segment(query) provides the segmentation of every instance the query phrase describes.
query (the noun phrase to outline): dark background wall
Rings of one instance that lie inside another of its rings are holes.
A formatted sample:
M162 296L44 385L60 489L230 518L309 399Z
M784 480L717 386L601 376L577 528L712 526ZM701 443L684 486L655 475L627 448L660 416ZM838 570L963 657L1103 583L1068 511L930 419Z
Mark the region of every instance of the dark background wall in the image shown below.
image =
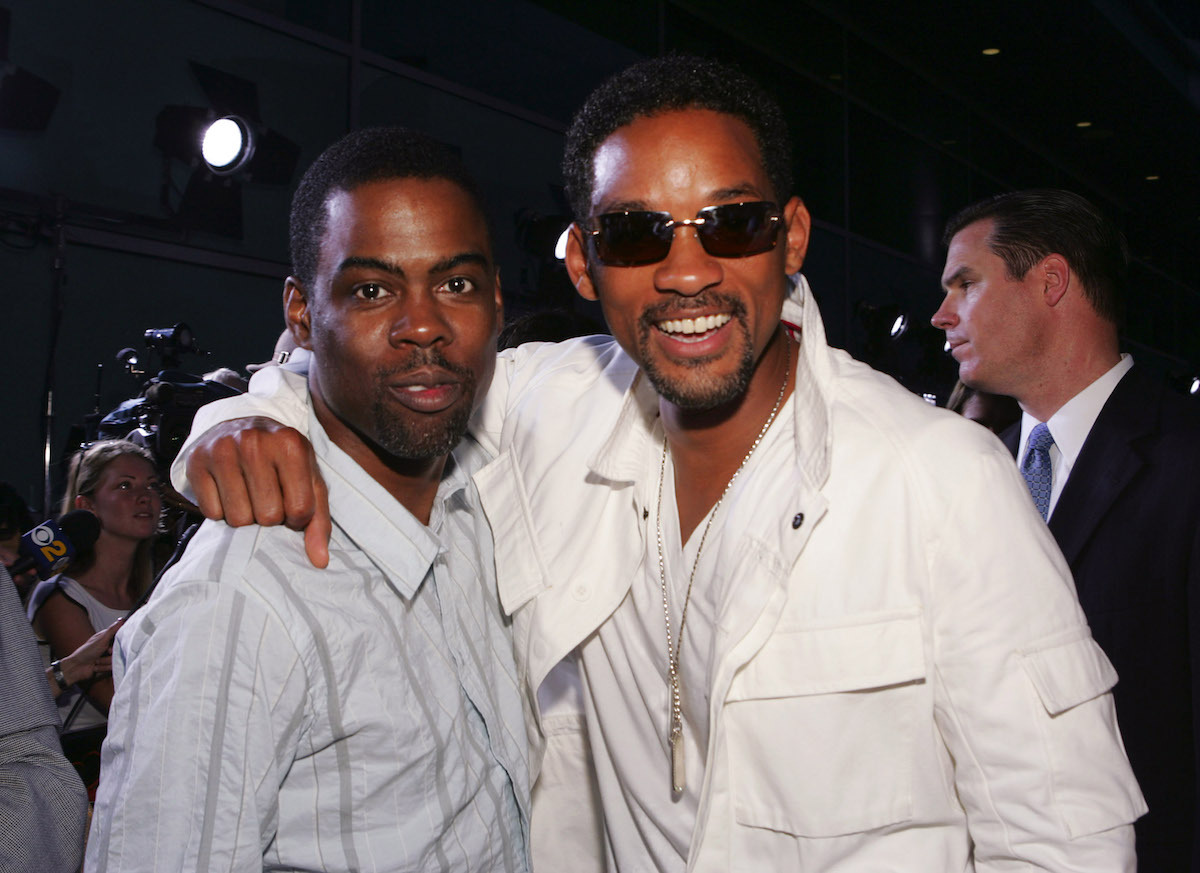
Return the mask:
M52 463L67 452L69 427L138 393L141 382L113 360L121 347L141 347L144 330L186 321L210 356L183 361L194 372L266 358L282 325L280 295L287 270L286 215L298 173L329 143L350 128L391 122L417 127L459 148L490 199L509 314L550 306L579 306L548 248L565 222L559 166L562 134L574 109L601 79L637 59L675 48L736 61L780 97L794 130L797 187L818 222L806 267L834 342L900 377L913 390L945 398L955 373L927 319L940 300L941 226L949 215L972 200L1012 187L1068 186L1097 201L1126 229L1139 263L1126 340L1135 355L1184 385L1200 370L1200 16L1191 0L1060 0L1039 4L808 0L804 2L476 0L435 4L402 0L0 0L0 224L0 371L3 375L4 426L0 431L0 471L34 507L42 506L46 374L53 364ZM232 100L299 149L290 181L242 180L236 192L155 146L156 116L169 104L219 109ZM210 216L183 196L196 173L204 186L224 191L234 211ZM901 313L912 326L898 341L886 334Z

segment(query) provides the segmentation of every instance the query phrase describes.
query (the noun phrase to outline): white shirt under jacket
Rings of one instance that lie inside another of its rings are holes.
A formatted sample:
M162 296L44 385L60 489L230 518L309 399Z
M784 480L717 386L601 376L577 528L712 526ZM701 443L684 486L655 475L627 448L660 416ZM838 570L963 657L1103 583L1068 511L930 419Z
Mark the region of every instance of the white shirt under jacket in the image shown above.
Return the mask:
M1003 445L981 427L926 404L888 378L827 345L816 303L802 278L782 315L801 335L793 402L794 469L725 510L713 565L731 592L712 631L707 748L687 871L1068 871L1134 871L1132 822L1146 809L1121 746L1110 692L1117 675L1089 634L1066 566ZM580 651L631 592L654 534L650 455L658 458L657 398L629 358L607 337L505 352L473 432L497 459L474 476L494 534L500 603L512 615L516 662L527 696L534 796L532 839L535 870L648 869L635 859L639 834L607 832L597 858L589 854L587 805L598 797L587 737L601 733L572 674ZM307 423L303 383L282 373L251 384L270 398L247 396L202 408L196 430L237 415L266 414L297 427Z

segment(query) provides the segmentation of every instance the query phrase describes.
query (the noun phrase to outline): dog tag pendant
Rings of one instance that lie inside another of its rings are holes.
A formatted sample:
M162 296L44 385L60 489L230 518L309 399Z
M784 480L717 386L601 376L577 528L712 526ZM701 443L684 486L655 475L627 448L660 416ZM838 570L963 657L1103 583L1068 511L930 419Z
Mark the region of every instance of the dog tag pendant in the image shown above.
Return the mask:
M670 737L671 757L671 771L672 791L675 796L681 795L685 787L684 750L682 730L673 731Z

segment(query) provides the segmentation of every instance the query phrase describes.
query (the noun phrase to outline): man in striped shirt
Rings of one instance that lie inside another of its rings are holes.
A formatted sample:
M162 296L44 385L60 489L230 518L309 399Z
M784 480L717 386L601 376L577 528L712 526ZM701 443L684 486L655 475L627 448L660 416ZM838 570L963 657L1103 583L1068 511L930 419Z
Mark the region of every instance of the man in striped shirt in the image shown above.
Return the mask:
M415 870L528 871L529 780L522 711L508 631L496 602L491 540L469 475L486 461L464 427L493 376L501 300L490 236L476 189L453 153L421 135L397 128L352 133L326 151L306 173L293 202L291 225L293 275L285 281L284 314L299 345L310 351L311 436L318 467L328 486L333 526L328 570L317 570L305 558L303 536L282 526L234 528L208 521L147 604L119 634L113 662L118 679L87 861L88 871L235 870L285 869L383 871Z

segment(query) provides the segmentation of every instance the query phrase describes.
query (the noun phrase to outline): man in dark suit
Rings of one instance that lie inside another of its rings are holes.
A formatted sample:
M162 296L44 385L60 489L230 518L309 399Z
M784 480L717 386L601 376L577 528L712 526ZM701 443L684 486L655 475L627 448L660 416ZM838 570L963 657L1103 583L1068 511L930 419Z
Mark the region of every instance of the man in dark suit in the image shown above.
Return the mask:
M1118 333L1127 261L1124 238L1089 202L1067 191L1039 190L1004 194L969 207L949 222L945 237L949 246L942 282L947 295L931 322L945 331L963 382L974 388L1017 398L1023 418L1003 435L1073 572L1079 596L1094 635L1117 669L1116 707L1127 750L1151 811L1136 824L1139 868L1144 873L1200 871L1200 852L1193 847L1197 821L1197 750L1200 746L1200 724L1194 712L1200 672L1200 411L1184 397L1166 390L1119 350Z

